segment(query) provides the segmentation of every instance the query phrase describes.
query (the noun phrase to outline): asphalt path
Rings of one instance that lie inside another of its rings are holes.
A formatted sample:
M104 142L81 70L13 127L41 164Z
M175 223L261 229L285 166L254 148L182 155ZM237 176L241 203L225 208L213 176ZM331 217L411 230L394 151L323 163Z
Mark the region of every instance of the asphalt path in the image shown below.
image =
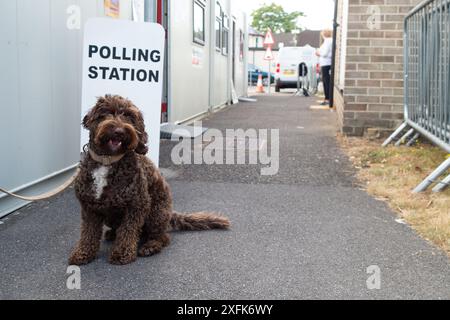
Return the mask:
M139 259L130 265L116 266L107 262L110 245L103 242L98 258L90 264L81 267L81 289L67 289L67 258L79 235L80 209L72 188L49 201L34 203L0 220L0 299L450 299L450 260L444 253L420 237L407 225L396 222L397 216L382 202L374 199L359 188L349 161L339 148L336 141L336 114L325 110L310 110L309 106L316 101L312 98L296 97L287 92L271 96L258 96L258 103L241 103L212 114L202 121L204 126L218 129L225 133L227 129L279 129L279 169L277 175L267 176L261 175L262 164L226 165L175 165L169 156L177 142L161 141L161 167L172 188L176 210L184 212L203 210L218 211L230 217L233 227L228 231L173 232L171 245L158 255Z

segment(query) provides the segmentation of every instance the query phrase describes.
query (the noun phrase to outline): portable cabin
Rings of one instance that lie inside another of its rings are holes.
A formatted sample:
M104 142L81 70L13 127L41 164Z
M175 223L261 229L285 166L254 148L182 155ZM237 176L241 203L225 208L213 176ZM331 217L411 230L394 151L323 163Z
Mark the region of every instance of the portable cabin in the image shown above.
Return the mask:
M246 16L229 0L212 1L208 0L5 0L0 2L0 50L2 54L0 65L1 110L0 127L1 164L0 169L0 187L25 195L43 193L59 184L72 174L80 158L81 86L83 26L90 17L103 17L161 23L166 30L166 58L162 109L163 113L161 121L185 123L215 109L230 103L233 89L239 95L246 95L247 87L247 37ZM0 193L0 218L28 203Z

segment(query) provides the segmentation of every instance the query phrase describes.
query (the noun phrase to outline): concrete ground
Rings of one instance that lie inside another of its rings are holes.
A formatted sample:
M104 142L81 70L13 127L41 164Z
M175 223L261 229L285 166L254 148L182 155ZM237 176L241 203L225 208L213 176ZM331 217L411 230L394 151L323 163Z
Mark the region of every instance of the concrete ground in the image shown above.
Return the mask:
M66 261L72 247L79 238L79 206L71 189L49 201L34 203L0 221L0 299L280 299L450 299L450 262L447 256L417 235L409 226L397 223L395 214L383 203L374 199L358 188L351 165L336 143L336 115L326 110L310 111L308 106L315 103L315 98L296 97L286 92L272 96L260 96L257 103L242 103L215 113L203 121L204 126L221 129L232 128L280 129L280 165L278 175L260 176L261 165L174 165L169 158L175 142L162 141L161 164L173 191L176 210L185 212L201 210L221 211L233 221L230 231L173 232L172 244L161 253L125 266L114 266L107 263L109 245L103 243L97 260L81 269L81 290L67 290ZM367 273L367 269L379 271L380 289L369 289L366 282L378 274Z

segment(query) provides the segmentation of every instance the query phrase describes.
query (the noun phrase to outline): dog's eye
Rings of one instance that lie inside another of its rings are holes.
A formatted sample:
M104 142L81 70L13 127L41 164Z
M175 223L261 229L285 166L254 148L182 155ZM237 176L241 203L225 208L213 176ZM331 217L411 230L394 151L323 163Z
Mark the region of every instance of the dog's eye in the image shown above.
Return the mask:
M111 111L107 109L100 109L98 113L97 112L97 117L95 118L99 119L103 119L107 117L112 115Z
M133 122L135 121L135 117L134 113L127 111L125 111L122 113L124 117L125 117L131 121Z

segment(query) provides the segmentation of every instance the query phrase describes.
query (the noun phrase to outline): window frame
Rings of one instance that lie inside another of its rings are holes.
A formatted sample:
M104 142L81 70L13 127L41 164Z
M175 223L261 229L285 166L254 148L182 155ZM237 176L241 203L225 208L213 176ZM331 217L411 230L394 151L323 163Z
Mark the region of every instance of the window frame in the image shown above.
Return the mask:
M239 28L239 61L242 62L244 57L244 51L245 35L242 29Z
M222 7L219 1L216 1L215 16L214 33L215 31L215 49L216 51L221 53L222 51L222 41L223 34L222 36L223 28L223 12ZM219 30L217 30L217 25L219 26Z
M230 20L229 16L224 13L223 12L222 19L222 42L221 40L222 46L221 51L222 55L227 56L229 52L229 42L230 24Z
M201 0L193 0L193 4L192 23L192 30L193 42L199 45L204 46L205 46L206 42L206 5L205 1ZM197 6L203 10L203 16L202 20L203 30L203 39L196 37L195 26L195 20L196 16L195 15L196 11L196 6Z

